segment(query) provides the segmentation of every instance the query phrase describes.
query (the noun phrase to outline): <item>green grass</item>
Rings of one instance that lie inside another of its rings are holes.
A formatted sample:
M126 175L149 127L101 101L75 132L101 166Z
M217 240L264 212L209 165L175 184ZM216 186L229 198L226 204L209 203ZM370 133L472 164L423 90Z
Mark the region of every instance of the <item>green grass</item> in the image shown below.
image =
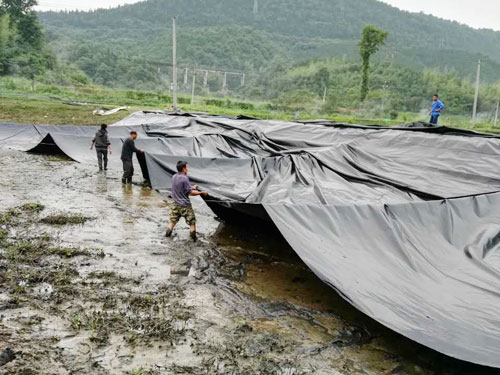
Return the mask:
M91 125L116 122L134 111L157 109L171 109L171 97L165 93L111 88L93 85L71 86L58 86L36 83L33 91L30 81L22 78L4 77L0 79L0 121L25 123ZM270 109L268 102L244 102L229 98L195 97L195 104L189 104L190 98L180 95L180 109L189 112L204 112L214 114L234 116L242 114L265 119L293 120L297 114L292 110L279 111ZM361 112L355 112L347 114L329 114L301 111L299 115L299 120L308 120L320 118L340 122L363 124L392 125L417 121L428 121L428 116L415 113L400 113L397 119L377 118ZM500 133L500 128L494 129L492 123L480 123L472 127L469 116L461 116L444 114L441 119L441 124L466 129L472 129L483 132ZM101 117L92 114L93 110L101 107L110 108L123 105L130 106L129 111L122 111L110 116ZM79 105L70 105L67 101L75 102Z
M105 117L100 117L92 115L92 111L96 106L85 106L79 107L66 105L60 102L56 102L45 99L20 97L14 98L0 95L0 121L5 122L34 123L32 124L63 124L86 125L94 125L102 123L111 123L119 120L129 113L121 112L117 114Z

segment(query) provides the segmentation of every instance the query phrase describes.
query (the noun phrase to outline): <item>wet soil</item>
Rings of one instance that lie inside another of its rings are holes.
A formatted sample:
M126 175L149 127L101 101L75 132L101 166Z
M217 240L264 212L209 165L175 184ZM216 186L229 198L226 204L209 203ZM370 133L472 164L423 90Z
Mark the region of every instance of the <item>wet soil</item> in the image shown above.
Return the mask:
M219 222L201 200L193 199L198 218L199 242L188 241L188 228L180 223L172 240L163 238L170 204L169 198L139 186L121 187L118 172L99 173L95 168L59 158L0 149L0 333L0 374L267 374L288 375L311 374L495 374L495 370L478 367L446 357L393 333L357 311L311 273L273 228L233 226Z

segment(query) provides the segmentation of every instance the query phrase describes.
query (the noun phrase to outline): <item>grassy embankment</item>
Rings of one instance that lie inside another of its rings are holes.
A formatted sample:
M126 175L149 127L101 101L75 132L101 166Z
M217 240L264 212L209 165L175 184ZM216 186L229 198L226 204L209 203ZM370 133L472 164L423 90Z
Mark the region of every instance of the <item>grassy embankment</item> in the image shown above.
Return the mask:
M167 109L171 108L171 99L167 94L155 92L121 89L111 89L106 87L90 85L72 87L37 84L34 91L31 90L31 83L27 80L15 78L0 78L0 122L8 122L53 124L95 125L101 123L114 123L136 110ZM267 119L292 120L296 115L293 110L286 111L270 109L268 103L258 102L247 103L235 101L230 99L220 99L196 97L194 105L189 103L189 97L180 96L180 108L185 111L199 111L208 113L234 116L241 114ZM427 121L427 116L415 113L401 113L397 119L393 120L378 118L369 118L360 113L351 115L339 114L327 114L308 112L299 112L300 120L323 118L341 122L368 124L390 125L418 121ZM468 129L472 129L469 117L446 115L441 118L441 124ZM126 111L122 111L112 115L104 117L93 115L92 110L100 108L111 108L124 105L131 107ZM500 128L494 129L492 123L479 123L473 129L478 131L500 133Z

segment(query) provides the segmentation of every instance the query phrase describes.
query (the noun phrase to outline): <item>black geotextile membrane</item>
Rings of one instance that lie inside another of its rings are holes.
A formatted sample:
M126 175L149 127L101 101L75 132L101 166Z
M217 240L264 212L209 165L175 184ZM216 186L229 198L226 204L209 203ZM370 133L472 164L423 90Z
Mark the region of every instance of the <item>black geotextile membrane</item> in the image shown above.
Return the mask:
M147 175L155 189L168 193L177 160L187 160L190 180L210 192L206 202L216 214L227 220L249 220L253 218L272 221L304 262L323 280L358 309L388 327L422 344L455 358L500 368L500 139L492 135L419 123L390 127L342 124L322 120L300 123L242 118L227 118L153 111L135 113L108 128L114 152L109 166L119 169L121 144L132 128L140 133L136 145L146 151ZM97 127L64 127L5 124L0 126L0 145L26 150L31 150L44 140L52 142L75 161L95 163L95 154L88 149Z

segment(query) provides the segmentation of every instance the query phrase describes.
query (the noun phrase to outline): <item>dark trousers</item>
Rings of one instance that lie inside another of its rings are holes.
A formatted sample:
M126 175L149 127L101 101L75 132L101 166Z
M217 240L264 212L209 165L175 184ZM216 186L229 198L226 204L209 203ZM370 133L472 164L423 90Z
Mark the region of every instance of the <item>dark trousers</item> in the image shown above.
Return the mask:
M107 169L108 159L108 150L105 148L96 148L96 150L98 162L99 169L102 170L103 168L103 163L104 165L104 169Z
M438 124L439 115L431 115L430 123L436 125Z
M123 165L123 170L124 172L122 178L122 182L125 183L131 183L134 172L134 169L132 159L128 160L129 159L122 159Z

